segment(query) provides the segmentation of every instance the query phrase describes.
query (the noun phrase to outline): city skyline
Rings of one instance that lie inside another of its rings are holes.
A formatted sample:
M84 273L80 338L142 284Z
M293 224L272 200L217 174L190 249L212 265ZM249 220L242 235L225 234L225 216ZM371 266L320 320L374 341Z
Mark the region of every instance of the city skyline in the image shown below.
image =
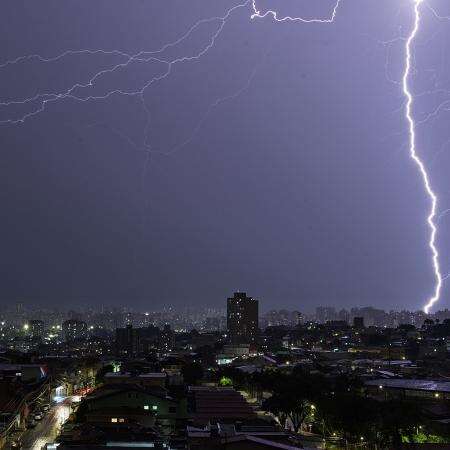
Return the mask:
M309 322L313 323L342 322L349 324L357 317L362 317L367 326L385 327L394 328L402 324L411 324L420 328L428 318L438 323L450 319L450 309L445 309L426 314L423 310L412 311L406 310L385 310L370 306L339 308L328 305L318 306L312 311L306 311L299 308L291 310L286 308L268 309L261 308L259 300L247 296L246 292L236 292L219 307L187 307L178 309L171 307L155 310L147 309L142 311L127 307L91 307L63 309L65 308L43 309L20 303L0 308L1 327L31 332L34 323L40 326L41 321L52 328L60 327L67 321L80 320L91 326L113 330L119 326L133 325L138 327L155 325L162 327L167 324L173 326L175 331L192 330L197 329L201 331L230 329L235 334L236 342L240 339L239 335L250 336L258 327L258 322L261 327L284 325L292 326Z
M42 0L38 2L0 1L0 205L0 450L108 450L112 449L199 450L406 450L450 448L450 171L450 0L107 0Z
M145 315L147 313L177 312L188 311L196 312L203 311L226 311L223 300L234 291L230 291L219 301L211 304L203 303L197 306L169 306L153 307L150 302L147 307L142 307L130 306L124 302L117 305L106 303L94 306L88 302L84 303L61 305L56 306L50 305L44 305L31 301L9 301L0 309L0 313L6 311L16 311L18 307L23 311L30 310L43 311L50 310L68 313L71 311L75 312L100 311L116 311L131 312ZM274 310L300 311L310 315L322 308L333 308L337 311L341 310L345 310L370 308L387 312L391 311L396 312L406 311L411 312L421 312L425 314L422 308L415 309L401 308L381 308L377 305L352 304L336 306L329 302L311 306L310 308L303 308L301 302L296 303L292 302L293 306L283 305L278 302L274 304L270 302L264 302L264 299L253 297L257 300L260 306L260 311L264 314ZM427 314L431 316L436 313L450 310L449 308L435 308L435 311ZM239 293L246 293L241 291L236 291Z
M448 430L450 386L447 375L450 361L450 310L427 314L423 311L387 312L371 307L336 310L331 306L317 307L313 315L280 309L259 313L259 302L244 292L235 292L223 302L223 309L205 308L201 310L132 312L122 308L77 311L29 310L24 304L10 305L0 311L0 410L3 420L0 430L0 449L7 450L21 448L25 450L135 448L135 447L186 450L224 449L238 442L240 448L264 449L284 447L294 450L302 448L359 449L405 449L404 443L440 443L447 449L450 438Z

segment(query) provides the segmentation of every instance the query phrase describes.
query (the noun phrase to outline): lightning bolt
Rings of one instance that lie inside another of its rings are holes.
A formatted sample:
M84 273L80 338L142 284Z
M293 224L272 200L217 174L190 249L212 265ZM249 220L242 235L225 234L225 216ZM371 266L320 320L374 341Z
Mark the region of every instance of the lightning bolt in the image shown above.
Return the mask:
M411 158L420 172L426 193L429 198L431 204L427 222L430 232L428 244L432 257L432 262L435 279L435 285L433 294L427 301L423 308L424 312L428 314L431 308L439 299L443 281L439 261L439 253L436 244L437 227L435 221L438 200L436 195L431 186L429 175L424 164L417 151L416 142L416 126L413 114L413 95L410 88L410 82L412 67L412 45L419 31L421 18L420 7L424 0L413 0L414 4L414 23L410 33L405 42L405 63L402 81L402 87L404 95L406 99L405 108L405 116L408 124L409 138L409 153Z
M60 92L40 92L30 97L0 102L0 107L4 108L33 105L19 117L15 116L0 120L0 124L20 124L45 111L48 104L68 99L80 102L103 100L115 95L138 97L147 116L143 149L147 154L143 172L144 179L153 151L148 143L148 138L150 122L149 117L150 113L145 101L144 94L149 87L169 76L176 65L200 59L213 48L227 21L237 9L247 7L251 9L251 19L260 19L269 18L278 23L295 22L306 24L330 24L335 22L342 0L335 0L329 14L323 17L310 17L283 15L272 9L262 11L258 5L258 0L247 0L232 7L224 15L199 20L180 37L158 49L150 51L142 50L132 54L118 50L68 50L53 57L47 58L37 54L19 57L0 64L0 69L30 61L44 64L58 61L73 55L109 56L122 59L121 63L115 63L94 73L87 82L78 82ZM412 48L420 28L422 6L426 6L437 20L450 20L450 17L442 16L423 0L409 0L413 7L413 25L408 37L395 39L404 41L405 61L403 75L399 83L405 99L404 114L408 127L408 139L409 155L417 168L424 186L425 191L430 203L429 213L426 220L429 231L428 247L431 253L435 281L433 293L423 308L426 314L440 298L443 279L440 268L438 247L436 243L437 231L436 218L438 198L431 186L430 177L417 149L416 127L439 113L448 103L443 103L423 120L417 122L413 113L414 99L421 94L414 96L410 87L413 66L412 62L413 54ZM102 77L122 69L128 68L133 63L160 63L165 69L159 74L145 81L143 85L135 89L124 89L114 88L101 94L89 93L81 95L82 90L93 89ZM170 59L163 56L164 52L188 39L202 24L217 23L217 28L210 37L208 42L195 54L180 56ZM211 111L221 104L238 96L248 88L255 74L256 67L244 85L234 93L219 98L211 104L190 136L180 144L172 148L167 154L176 151L191 141L208 117ZM126 136L122 136L137 149L141 150L136 142Z
M430 231L428 245L431 252L433 269L435 278L434 292L423 307L424 312L428 314L433 305L439 300L443 281L443 277L441 273L439 259L439 254L436 243L437 227L435 221L437 209L438 198L431 186L429 175L425 166L417 151L416 144L416 123L413 114L413 95L410 88L410 82L412 67L412 46L420 28L421 12L420 8L424 0L410 0L413 2L414 20L413 26L409 35L406 39L402 39L405 43L405 59L404 70L401 85L406 101L404 110L406 120L408 124L409 142L409 155L417 167L421 176L425 190L430 202L430 210L426 220ZM334 22L341 2L341 0L336 1L329 17L319 18L307 18L299 16L280 16L277 10L268 10L265 12L261 12L257 5L257 0L252 0L252 6L253 10L252 19L257 18L264 18L269 16L276 22L326 23L327 24ZM445 16L440 16L434 9L427 5L435 17L441 20L449 20L450 18Z
M290 22L313 23L330 23L334 22L341 0L337 0L332 10L331 15L327 18L306 18L299 16L298 17L286 16L280 17L278 12L274 10L268 10L265 12L261 12L258 8L257 4L257 0L252 0L252 6L253 12L251 16L252 19L257 18L261 19L266 17L271 16L274 21L279 22Z

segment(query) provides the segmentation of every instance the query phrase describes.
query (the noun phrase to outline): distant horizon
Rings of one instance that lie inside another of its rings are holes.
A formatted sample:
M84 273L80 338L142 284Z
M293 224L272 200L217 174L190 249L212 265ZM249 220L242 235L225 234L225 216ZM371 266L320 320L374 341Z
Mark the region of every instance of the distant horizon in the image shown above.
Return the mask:
M175 313L184 311L199 312L203 312L207 310L226 311L226 298L222 306L211 305L185 306L171 306L167 307L141 308L129 306L125 304L115 305L105 305L74 304L69 306L61 305L56 306L48 305L42 305L30 302L22 301L3 303L0 307L0 311L15 309L19 304L25 309L31 311L48 310L69 313L70 311L79 312L84 312L91 311L100 312L102 309L106 311L121 310L131 313L137 314L171 312ZM264 306L258 298L252 297L259 302L260 315L265 314L271 311L283 311L305 313L309 315L314 315L317 308L334 308L337 314L340 311L345 310L349 312L353 309L362 309L369 308L387 313L392 312L400 312L421 313L431 316L435 314L450 311L448 308L437 309L427 314L421 309L386 309L373 305L364 305L345 307L347 306L336 306L329 304L320 304L310 309L293 308L280 306L276 308L264 308Z

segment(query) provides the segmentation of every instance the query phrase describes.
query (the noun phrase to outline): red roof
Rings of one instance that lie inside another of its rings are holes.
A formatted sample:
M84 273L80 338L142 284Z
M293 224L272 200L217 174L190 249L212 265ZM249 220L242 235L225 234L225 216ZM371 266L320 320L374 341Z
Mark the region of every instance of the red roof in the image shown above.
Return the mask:
M214 419L247 419L255 417L255 413L251 407L240 393L232 389L218 389L213 388L206 390L192 390L194 407L193 416L194 420L203 421L208 421Z

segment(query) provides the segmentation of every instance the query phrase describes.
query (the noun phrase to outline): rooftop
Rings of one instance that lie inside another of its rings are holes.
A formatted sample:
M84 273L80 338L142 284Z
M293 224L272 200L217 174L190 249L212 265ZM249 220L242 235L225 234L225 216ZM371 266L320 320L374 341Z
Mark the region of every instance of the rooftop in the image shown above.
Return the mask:
M246 419L256 417L252 408L240 393L232 389L226 388L190 388L190 391L193 396L194 402L194 406L193 417L195 421L209 421L213 419Z
M134 375L128 372L109 372L105 374L106 379L107 378L166 378L167 374L163 372L143 373L145 374Z
M371 380L364 383L368 386L382 386L387 388L400 389L420 390L425 391L430 391L450 393L450 382L444 381L425 380L419 379L374 379L376 380Z

